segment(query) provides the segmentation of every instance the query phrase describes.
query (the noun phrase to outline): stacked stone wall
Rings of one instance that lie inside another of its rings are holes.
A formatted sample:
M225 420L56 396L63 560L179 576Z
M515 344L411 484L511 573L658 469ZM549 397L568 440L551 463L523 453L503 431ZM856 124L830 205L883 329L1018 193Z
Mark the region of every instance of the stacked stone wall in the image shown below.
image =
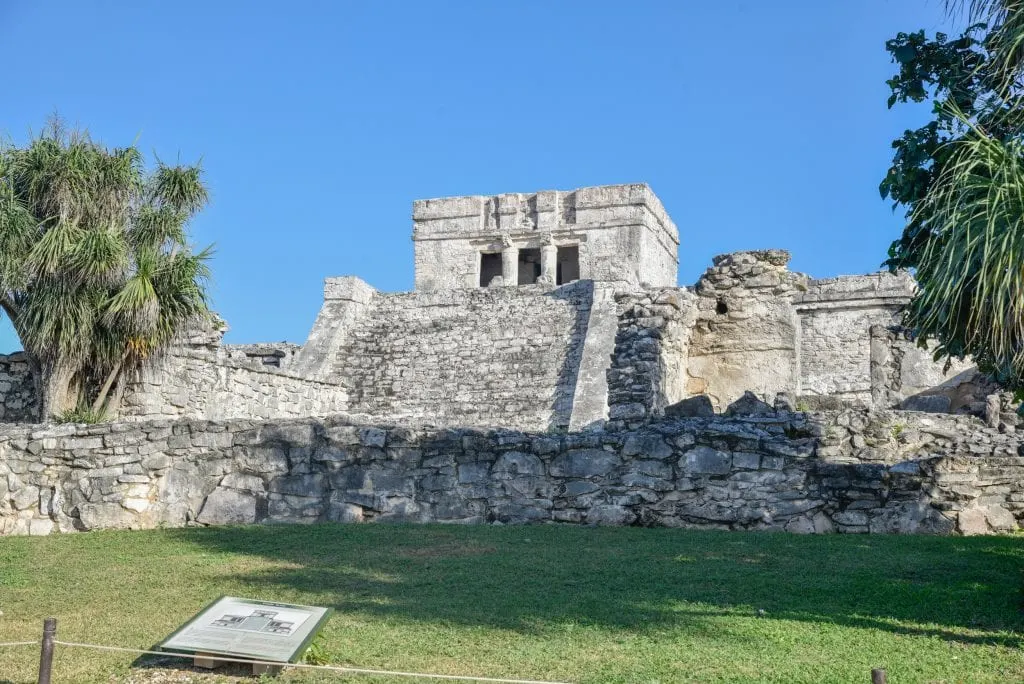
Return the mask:
M389 419L424 419L441 425L496 426L533 429L566 428L570 423L594 298L594 282L580 281L554 289L540 285L374 295L365 312L342 333L344 337L334 352L330 372L323 377L341 385L347 392L349 411Z
M210 352L182 349L169 354L160 364L142 373L140 378L130 386L124 398L120 417L129 421L164 417L204 419L245 418L265 419L327 415L344 411L347 406L347 398L343 389L336 385L294 376L287 372L253 367L249 361L239 366Z
M870 328L874 325L889 326L898 323L901 311L912 295L913 281L904 274L877 273L863 276L850 276L810 281L805 292L796 296L794 304L799 315L800 327L800 373L798 393L803 395L830 396L852 402L871 403L873 389L881 378L876 374L872 377Z
M755 415L654 421L636 429L554 434L362 424L344 417L266 422L159 421L92 426L7 426L0 434L0 533L47 534L54 531L264 522L363 521L376 520L525 523L548 522L816 532L983 533L1016 529L1024 519L1024 458L1018 454L1021 441L969 417L851 410L816 414L777 412Z
M0 355L0 423L30 422L36 420L38 404L33 375L27 355L21 352L8 355Z
M611 365L608 371L608 394L609 416L613 426L635 426L663 414L664 407L687 396L685 383L690 331L696 312L694 295L681 287L635 292L624 291L615 294L618 322Z

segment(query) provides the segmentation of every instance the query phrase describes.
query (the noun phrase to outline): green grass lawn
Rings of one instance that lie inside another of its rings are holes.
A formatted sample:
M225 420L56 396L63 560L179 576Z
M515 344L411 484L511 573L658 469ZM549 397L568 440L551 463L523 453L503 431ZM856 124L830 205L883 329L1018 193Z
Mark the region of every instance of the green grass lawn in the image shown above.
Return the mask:
M872 667L887 667L891 683L1024 681L1022 587L1024 537L962 538L874 536L826 536L624 528L375 525L273 526L93 533L35 538L0 538L0 642L38 638L44 616L59 617L59 639L150 648L210 601L223 594L336 608L319 641L330 662L375 668L590 682L766 681L783 682L868 682ZM150 681L153 660L133 664L132 656L59 648L54 682ZM0 650L0 682L34 682L37 649ZM291 672L282 681L340 681L340 677ZM367 682L405 682L409 679L363 678Z

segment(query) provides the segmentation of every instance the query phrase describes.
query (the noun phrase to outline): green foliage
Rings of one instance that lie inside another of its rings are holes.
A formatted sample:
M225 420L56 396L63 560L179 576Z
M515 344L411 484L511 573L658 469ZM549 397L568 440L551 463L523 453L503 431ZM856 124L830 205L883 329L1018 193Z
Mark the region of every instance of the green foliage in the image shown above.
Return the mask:
M109 419L107 415L104 411L96 411L91 406L83 404L79 404L76 408L64 411L56 416L56 422L61 423L96 424L105 422Z
M22 147L0 144L0 312L6 313L40 372L44 417L58 415L88 401L97 415L110 407L112 394L130 375L161 352L184 327L207 316L205 283L209 276L207 264L210 250L194 250L187 241L187 223L209 201L200 166L169 166L158 160L152 172L147 172L142 155L136 147L108 148L92 140L85 131L68 131L56 120Z
M303 655L303 662L313 665L326 665L330 663L330 660L325 641L322 634L317 634Z
M933 101L933 120L893 141L894 161L880 187L881 194L906 210L907 223L900 238L891 245L886 265L893 269L911 269L920 287L905 315L904 324L912 330L921 344L935 342L935 360L972 357L985 372L1011 389L1024 389L1024 199L1024 109L1022 102L1020 47L1024 38L1024 4L1017 0L950 3L950 9L964 9L971 20L979 20L954 40L941 33L929 40L922 31L910 34L902 33L885 45L899 71L888 83L891 93L888 104Z

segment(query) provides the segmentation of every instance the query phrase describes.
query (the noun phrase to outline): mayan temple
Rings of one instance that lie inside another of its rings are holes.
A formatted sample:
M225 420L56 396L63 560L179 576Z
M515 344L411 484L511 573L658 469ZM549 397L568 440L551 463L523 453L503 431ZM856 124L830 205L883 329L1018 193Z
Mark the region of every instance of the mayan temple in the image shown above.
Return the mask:
M382 293L355 275L326 278L322 308L304 344L222 344L223 325L195 331L124 390L121 422L72 434L66 425L45 437L29 424L0 435L0 450L26 494L2 517L7 530L21 532L198 523L384 519L675 525L822 531L980 532L1015 528L1018 504L1022 465L998 460L1016 451L1016 421L1006 396L981 378L969 364L939 365L898 326L915 284L907 275L886 273L818 279L787 270L788 252L768 249L720 255L692 287L677 285L678 251L687 242L648 185L631 184L552 191L420 200L412 204L415 290ZM0 356L0 420L13 424L36 419L33 383L25 357ZM52 454L55 465L22 481L20 454ZM990 468L974 462L961 477L961 453L994 459ZM80 477L79 467L99 468L97 477Z

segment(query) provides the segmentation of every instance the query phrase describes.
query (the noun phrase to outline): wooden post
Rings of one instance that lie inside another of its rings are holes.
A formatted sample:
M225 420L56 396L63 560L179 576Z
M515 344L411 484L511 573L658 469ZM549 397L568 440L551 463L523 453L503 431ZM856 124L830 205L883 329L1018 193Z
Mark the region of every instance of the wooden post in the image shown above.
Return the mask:
M52 666L54 647L54 642L57 622L56 618L50 617L44 620L42 640L41 645L40 662L38 672L38 684L51 684Z
M872 676L872 684L886 684L886 673L885 669L880 668L872 669L871 678Z
M194 654L193 665L196 667L207 669L215 669L225 664L224 662L218 660L211 654L198 652Z

